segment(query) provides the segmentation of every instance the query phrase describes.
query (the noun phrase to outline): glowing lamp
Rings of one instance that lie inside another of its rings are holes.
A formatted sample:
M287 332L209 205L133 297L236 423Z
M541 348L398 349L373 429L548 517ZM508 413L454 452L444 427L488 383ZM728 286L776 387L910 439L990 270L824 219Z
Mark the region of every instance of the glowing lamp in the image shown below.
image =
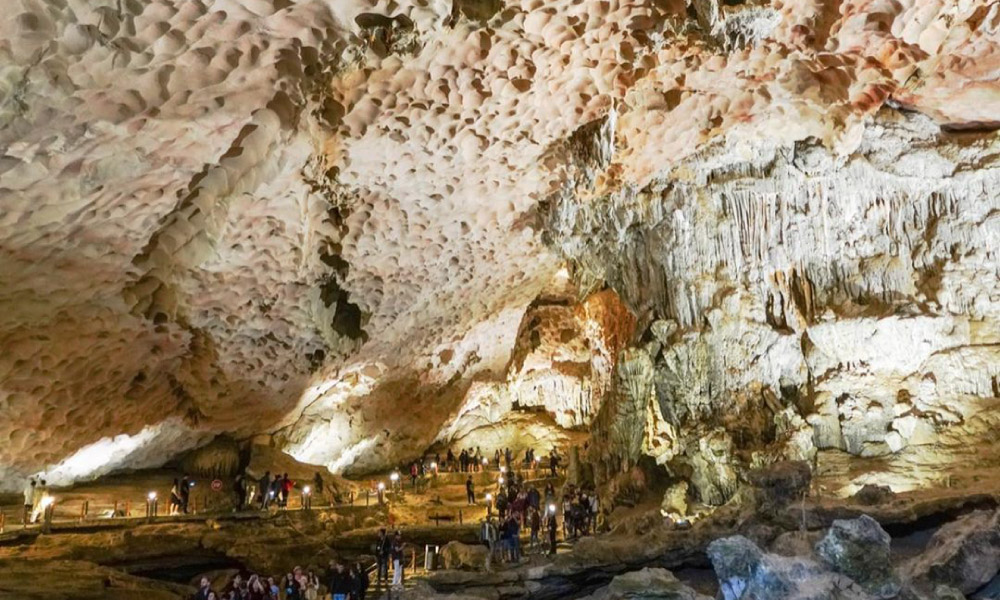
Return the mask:
M499 477L498 481L500 485L504 484L504 479L503 477Z
M439 467L438 466L436 462L432 462L430 466L431 466L431 469L435 470Z
M150 491L147 496L148 500L150 501L154 501L157 497L157 493L154 491Z
M305 486L303 490L303 492L305 495L309 495L311 491L311 487L309 486Z
M505 473L506 471L506 466L500 466L500 471L501 473Z
M554 504L550 504L548 508L550 513L555 514L556 512L556 505Z
M54 503L54 497L50 496L44 496L41 500L41 506L43 509L46 508Z
M391 482L395 482L399 480L399 473L397 472L393 472L390 476Z
M385 485L384 482L379 482L377 486L377 487L379 491L383 491L385 489Z
M482 464L486 465L488 464L488 460L487 458L483 458L482 460Z
M485 497L485 498L488 502L492 501L493 497L491 493L487 493Z

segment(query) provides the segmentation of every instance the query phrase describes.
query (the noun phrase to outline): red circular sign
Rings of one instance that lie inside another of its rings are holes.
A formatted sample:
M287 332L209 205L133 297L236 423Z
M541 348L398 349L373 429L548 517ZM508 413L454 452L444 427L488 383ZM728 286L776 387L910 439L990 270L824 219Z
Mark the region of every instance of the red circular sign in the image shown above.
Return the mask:
M216 479L212 481L211 486L212 490L217 491L221 491L223 486L223 482L220 479Z

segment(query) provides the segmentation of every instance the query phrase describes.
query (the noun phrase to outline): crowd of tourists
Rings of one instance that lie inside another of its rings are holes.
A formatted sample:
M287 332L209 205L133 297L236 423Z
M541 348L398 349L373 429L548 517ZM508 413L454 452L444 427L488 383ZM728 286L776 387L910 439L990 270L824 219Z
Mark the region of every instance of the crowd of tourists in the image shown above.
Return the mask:
M255 573L248 576L236 575L221 589L215 590L208 578L202 578L194 600L316 600L320 599L345 600L365 600L367 592L372 586L370 571L374 571L376 589L390 588L398 590L402 588L405 565L402 533L398 530L390 536L384 527L379 533L374 545L375 563L368 568L361 562L330 561L329 567L322 576L314 571L296 567L290 572L280 577L266 577Z
M202 578L193 600L315 600L332 598L336 600L363 600L370 586L369 574L360 562L348 566L345 562L331 561L330 566L322 578L313 571L296 567L290 572L281 577L263 576L253 573L246 577L238 574L220 590L213 589L211 582L206 578Z
M529 534L529 550L556 553L557 519L556 490L550 481L541 492L536 486L526 486L522 475L518 472L511 472L506 478L500 477L496 497L489 499L488 515L481 533L482 540L490 549L491 557L506 562L519 562L523 554L521 542L522 531L527 530ZM596 532L600 513L600 504L597 494L592 490L579 489L571 485L566 489L562 499L563 535L566 540ZM498 516L492 516L494 507Z

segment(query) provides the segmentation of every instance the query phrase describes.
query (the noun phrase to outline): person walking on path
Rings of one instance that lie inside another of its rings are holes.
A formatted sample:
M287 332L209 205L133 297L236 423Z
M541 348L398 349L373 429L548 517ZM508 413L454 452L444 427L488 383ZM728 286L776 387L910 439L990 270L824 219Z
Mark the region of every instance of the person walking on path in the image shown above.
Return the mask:
M273 498L270 493L272 484L270 471L266 471L257 484L260 491L260 506L261 510L266 510Z
M23 524L27 525L30 519L33 510L36 481L32 478L27 482L23 491L23 500L24 504L23 509Z
M180 491L181 507L184 514L188 514L188 509L190 497L190 489L193 484L188 475L184 474L181 481Z
M390 558L392 543L388 536L385 528L380 528L378 536L375 546L376 566L376 587L383 583L388 583L388 562Z
M465 484L467 496L467 501L469 505L474 505L475 503L474 485L473 480L471 474L467 479Z
M394 589L401 590L403 586L403 563L404 545L401 532L397 529L392 543L391 556L394 570L392 586Z

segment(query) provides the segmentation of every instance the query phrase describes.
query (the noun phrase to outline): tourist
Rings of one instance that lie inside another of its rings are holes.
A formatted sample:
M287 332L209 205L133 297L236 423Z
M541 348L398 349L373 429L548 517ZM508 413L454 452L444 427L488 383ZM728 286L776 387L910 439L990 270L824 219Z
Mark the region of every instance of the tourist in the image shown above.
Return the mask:
M498 492L495 500L495 504L501 521L505 519L507 512L508 506L507 497L502 488Z
M471 474L465 482L465 486L467 494L467 502L470 506L475 504L474 484Z
M279 504L282 508L286 508L289 496L295 484L289 477L287 473L285 473L282 478L280 491L281 495L281 499Z
M47 499L49 496L46 482L43 478L33 489L32 502L31 523L36 523L39 517L43 517L48 505Z
M343 563L338 561L329 575L327 585L328 591L331 595L332 600L351 600L350 597L352 589L352 583L351 578Z
M508 518L501 517L499 526L500 558L501 562L509 562L511 552L510 529L510 519Z
M487 546L488 550L485 567L488 572L490 569L491 561L496 558L497 550L497 544L498 536L497 527L491 517L487 517L482 523L481 530L481 542Z
M509 520L509 532L510 554L510 560L516 564L520 562L521 555L520 536L520 525L519 520L516 515L512 514Z
M550 454L550 465L551 477L557 477L557 471L559 463L559 458L555 448L553 448Z
M530 539L529 546L531 550L536 550L540 542L539 537L539 533L541 525L541 517L537 507L533 507L529 518L530 534Z
M279 600L280 594L280 588L278 584L273 576L267 578L267 584L266 584L268 595L269 600Z
M261 510L266 510L274 496L270 495L271 489L271 476L270 471L266 471L264 475L259 479L258 485L260 492L260 506Z
M509 448L505 448L504 454L505 462L508 471L510 470L512 461L512 453Z
M447 449L447 468L449 471L453 471L455 462L455 456L451 448Z
M210 585L210 582L207 577L202 577L200 580L199 588L194 596L194 600L207 600L212 592Z
M315 472L313 481L314 491L317 495L322 495L324 490L324 480L319 472Z
M546 512L548 512L547 525L549 540L549 554L552 555L556 554L557 523L556 513L554 509L554 505L550 505Z
M467 472L468 468L469 458L468 452L463 449L459 457L461 472Z
M365 600L366 593L370 585L370 581L366 570L360 562L356 562L351 572L352 590L352 600Z
M591 531L595 534L597 533L597 519L600 512L600 503L596 492L592 491L590 495L590 509L589 514L591 523L590 526Z
M184 474L181 480L179 489L181 501L181 508L184 514L188 514L188 509L190 497L190 489L194 484L187 474Z
M418 465L416 461L413 461L410 466L410 470L411 484L414 491L416 491L418 478L419 476Z
M23 500L24 504L23 509L23 523L26 525L30 520L33 511L36 482L32 477L26 485L23 491Z
M234 489L236 496L236 510L241 511L246 508L247 494L246 476L242 473L239 473L234 480Z
M174 477L170 493L168 512L168 515L172 516L177 515L182 511L182 500L180 492L180 484L178 479Z
M387 535L385 528L380 528L375 547L376 567L376 585L378 586L384 582L388 584L388 562L390 558L392 542Z
M567 495L563 499L562 505L563 515L563 528L564 538L569 539L570 537L570 530L572 526L572 504L571 497Z
M402 589L403 581L403 558L404 546L401 531L397 530L392 543L391 552L391 557L394 569L392 587L396 589Z
M499 447L495 452L494 457L495 468L499 471L501 464L501 455Z
M246 598L249 600L269 600L269 593L267 584L262 579L259 575L254 573L249 576L247 584L247 593Z
M303 600L301 595L299 585L293 573L287 573L283 580L282 587L284 591L284 596L285 600Z

